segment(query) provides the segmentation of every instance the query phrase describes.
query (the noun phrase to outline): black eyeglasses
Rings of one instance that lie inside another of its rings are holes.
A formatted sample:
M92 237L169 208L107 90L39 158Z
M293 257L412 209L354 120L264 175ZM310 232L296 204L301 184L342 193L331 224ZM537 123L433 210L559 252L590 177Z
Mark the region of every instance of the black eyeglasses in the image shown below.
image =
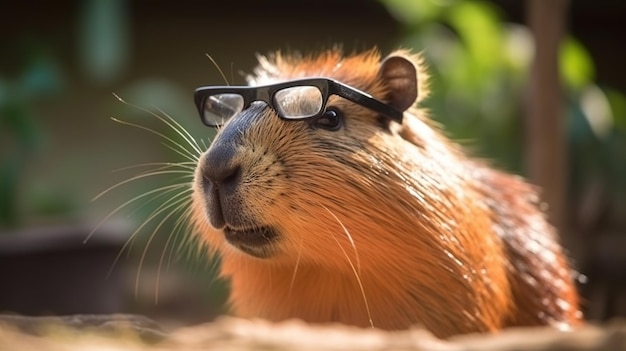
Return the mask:
M327 102L329 96L334 94L377 112L384 116L401 124L403 113L357 89L337 81L325 78L310 78L290 81L269 85L256 87L244 86L208 86L197 88L194 95L194 99L203 123L212 127L221 126L238 113L247 108L255 101L264 101L278 113L279 117L288 120L298 120L320 116L324 113Z

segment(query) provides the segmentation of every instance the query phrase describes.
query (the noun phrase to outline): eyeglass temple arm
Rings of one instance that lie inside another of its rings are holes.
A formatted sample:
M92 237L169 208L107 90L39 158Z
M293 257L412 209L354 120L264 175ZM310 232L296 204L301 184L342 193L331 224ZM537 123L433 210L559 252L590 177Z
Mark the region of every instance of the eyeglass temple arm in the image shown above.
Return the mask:
M380 113L393 120L399 123L402 123L403 113L388 105L377 100L370 95L357 89L345 85L339 82L333 82L335 83L333 91L330 92L340 96L341 96L353 102Z

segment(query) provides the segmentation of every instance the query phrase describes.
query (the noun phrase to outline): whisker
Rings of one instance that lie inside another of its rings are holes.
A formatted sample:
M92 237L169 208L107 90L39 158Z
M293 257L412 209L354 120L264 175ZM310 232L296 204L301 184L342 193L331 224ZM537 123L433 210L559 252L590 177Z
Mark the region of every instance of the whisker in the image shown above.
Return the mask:
M131 234L129 238L120 250L120 251L114 260L110 270L109 271L109 276L119 260L122 253L126 250L137 235L151 220L166 209L171 207L172 203L175 199L181 195L185 195L188 191L181 191L181 192L171 197L153 211L149 217Z
M181 232L183 228L189 228L190 219L192 214L188 209L177 221L176 225ZM174 241L170 247L170 251L168 257L166 268L168 271L172 261L172 257L175 250L176 242L176 238L180 237L184 240L184 237L180 236L175 236ZM185 244L182 240L177 247L179 247Z
M210 263L210 266L205 266L206 271L208 276L215 277L218 275L218 271L220 263L220 260L215 256L211 256L211 258L206 260L205 261L207 265ZM213 287L213 284L219 279L211 279L211 280L208 285L208 288Z
M178 218L175 222L171 232L165 244L161 254L158 266L157 273L157 286L159 281L160 273L162 269L168 247L170 248L170 253L172 252L172 248L175 243L176 238L181 237L185 235L184 230L188 229L189 223L188 221L191 213L190 209L191 207L191 200L189 200L187 208L184 211ZM170 265L168 260L168 264L166 266L166 271L169 271ZM174 238L174 242L172 242L172 238Z
M115 214L125 207L134 202L140 199L155 193L169 189L177 188L188 187L188 184L174 184L151 190L147 192L132 198L116 208L107 215L104 219L100 221L84 240L83 243L85 244L102 225Z
M148 199L140 205L128 213L128 217L131 217L139 211L143 209L151 203L152 203L167 196L173 192L179 191L183 193L191 192L193 188L189 187L189 189L178 189L178 188L164 190L163 192L154 194L151 198ZM182 184L183 185L185 184L189 185L189 182L178 182L174 184L179 184L183 188ZM180 181L188 177L180 177Z
M231 73L230 71L231 75L231 81L235 82L233 81L235 81L234 76L234 62L231 61L231 66L230 64L231 71L230 69Z
M360 276L352 261L347 253L342 246L333 233L333 238L345 256L353 272L359 286L363 299L371 328L374 328L374 324L372 319L368 301L366 295ZM341 226L343 228L356 252L356 248L350 234L349 233L341 221L329 209L322 205L335 219ZM357 258L358 261L358 255Z
M162 204L156 209L152 213L130 236L122 247L119 252L116 256L110 268L107 276L110 276L114 268L121 257L121 256L126 249L129 254L129 248L137 235L145 225L146 225L157 215L162 212L162 208L168 205L172 200L181 195L183 195L188 191L181 191L179 194L175 195ZM172 206L166 207L168 208Z
M149 171L148 173L144 173L140 174L119 182L103 191L94 197L91 201L95 201L111 191L123 185L143 178L160 175L169 174L181 174L190 175L188 171L184 170L164 170L158 171Z
M194 150L199 155L202 153L194 137L178 122L170 116L160 108L156 106L152 106L156 109L166 118L156 115L157 118L167 125L185 140Z
M118 206L99 222L82 242L86 243L104 223L120 212L136 215L135 212L147 207L151 212L132 233L126 241L116 256L106 277L110 276L117 263L126 251L129 256L133 246L142 231L151 234L146 238L142 238L141 242L145 244L142 250L135 280L135 298L138 297L142 269L147 265L148 253L150 246L156 246L155 242L158 232L173 226L160 254L155 287L155 304L159 299L159 287L161 283L161 272L169 247L168 270L174 251L175 242L188 243L190 235L180 235L189 229L192 214L190 210L192 201L189 193L193 191L189 181L179 182L194 177L196 166L202 154L208 147L204 138L195 138L183 125L157 106L146 108L129 103L114 92L114 97L124 104L147 113L161 122L172 131L161 131L162 127L156 128L112 117L115 122L146 131L161 138L162 144L176 154L176 159L183 159L179 162L149 162L121 168L112 172L117 172L133 169L138 169L142 172L120 182L104 190L94 197L93 202L115 190L135 181L152 177L172 175L182 175L174 180L176 184L163 186L138 195ZM211 59L225 79L224 74L216 63ZM175 177L167 177L168 181ZM133 211L128 211L131 206Z
M291 279L288 293L288 297L290 297L292 292L295 281L296 276L299 266L301 258L302 251L303 245L303 235L300 235L301 238L299 248L297 259L294 268Z
M205 139L202 139L200 140L204 149L207 150L208 148L207 144L205 143ZM209 144L211 143L210 139L209 142L208 140Z
M333 216L335 220L339 223L347 237L354 251L357 264L358 271L361 272L360 256L359 255L354 241L351 235L347 229L341 221L340 221L338 217L327 208L325 206L321 205L324 208Z
M187 153L182 152L178 149L171 145L166 143L162 143L162 145L166 146L168 148L178 154L184 158L189 159L186 154ZM198 161L200 156L193 155L195 156L192 157L196 158L190 162L194 162L194 163Z
M153 189L157 191L152 191L151 197L135 208L130 212L128 214L129 217L133 215L147 206L152 203L164 197L173 192L179 191L182 193L186 193L192 191L192 188L184 189L188 187L188 182L184 182L182 183L175 183L170 186L166 186L155 189ZM130 249L132 246L133 237L132 236L126 244L130 244L127 251L127 258L130 254ZM97 227L103 223L99 223L94 229L93 234L99 228ZM111 215L122 209L118 208L112 212ZM137 200L138 202L139 198L139 197L129 200L130 201ZM91 238L89 237L85 238L85 242ZM125 248L123 248L120 253L124 251ZM105 222L108 218L103 219Z
M161 213L175 206L177 206L167 214L157 225L153 230L146 243L140 259L137 273L135 283L135 298L139 297L138 296L139 287L141 271L147 254L148 249L155 237L158 231L169 218L178 212L186 206L189 206L190 202L188 197L178 199L177 201L169 201L165 203L171 202L171 203L149 217L146 222L150 221ZM155 294L155 303L158 303L158 284L157 284ZM157 281L158 283L158 274L157 276Z
M191 162L197 161L197 155L192 153L182 145L171 138L159 132L145 126L126 121L113 117L111 117L112 120L121 124L130 126L147 131L161 137L162 138L176 146L177 146L184 155L184 158Z
M121 102L127 105L137 109L145 112L151 115L167 125L171 128L177 133L182 136L185 141L194 149L194 144L189 141L183 134L180 130L176 128L170 123L161 116L160 116L155 112L143 107L129 103L116 94L114 93L112 94ZM177 145L172 139L147 127L141 128L161 136L172 142ZM179 127L186 132L187 132L177 121L176 123ZM186 148L182 147L182 145L178 144L181 149L188 151ZM142 127L138 125L134 125L137 127ZM199 153L200 153L198 149L195 150ZM168 116L170 119L172 118Z
M206 243L202 240L200 235L184 235L181 241L178 245L176 252L178 254L185 248L192 248L187 250L186 251L188 260L193 258L200 259L193 262L195 263L201 262L202 266L201 268L206 275L212 277L216 277L220 262L220 257L212 254L208 255L209 251L207 250ZM190 219L192 215L192 211L189 210L185 215L184 224L187 229L191 228ZM218 279L210 279L207 289L211 288ZM173 248L170 252L170 256L167 260L171 261L174 252Z
M227 86L230 86L230 84L227 79L223 71L212 57L212 56L207 53L206 52L206 57L212 62L224 80Z
M162 166L154 170L159 170L163 169L180 167L184 169L195 170L195 162L187 161L189 162L160 162L144 163L127 166L116 169L111 172L115 173L120 172L132 169L145 167L158 166Z

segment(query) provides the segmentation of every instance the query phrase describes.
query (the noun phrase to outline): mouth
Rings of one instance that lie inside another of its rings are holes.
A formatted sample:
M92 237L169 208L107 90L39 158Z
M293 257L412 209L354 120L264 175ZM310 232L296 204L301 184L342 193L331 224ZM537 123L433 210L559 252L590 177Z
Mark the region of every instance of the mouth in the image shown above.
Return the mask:
M226 241L233 246L247 254L259 258L269 258L275 253L274 244L278 238L278 234L276 230L268 226L255 227L242 229L236 229L228 226L223 230Z

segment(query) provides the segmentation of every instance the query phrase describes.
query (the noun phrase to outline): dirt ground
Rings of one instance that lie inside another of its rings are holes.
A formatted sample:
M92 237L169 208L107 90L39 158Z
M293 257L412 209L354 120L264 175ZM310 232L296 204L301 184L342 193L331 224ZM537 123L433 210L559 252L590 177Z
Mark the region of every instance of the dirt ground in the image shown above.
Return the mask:
M136 316L79 316L32 318L30 317L0 316L0 350L74 351L111 350L131 351L150 350L278 350L286 351L295 350L371 350L480 351L528 350L532 351L547 350L626 350L626 321L617 321L601 326L588 325L582 328L570 331L562 331L546 328L529 328L513 329L494 335L468 335L456 337L446 341L437 339L424 330L417 328L405 331L391 332L342 326L311 326L298 321L291 321L278 324L230 318L221 318L216 322L166 331L147 318Z

